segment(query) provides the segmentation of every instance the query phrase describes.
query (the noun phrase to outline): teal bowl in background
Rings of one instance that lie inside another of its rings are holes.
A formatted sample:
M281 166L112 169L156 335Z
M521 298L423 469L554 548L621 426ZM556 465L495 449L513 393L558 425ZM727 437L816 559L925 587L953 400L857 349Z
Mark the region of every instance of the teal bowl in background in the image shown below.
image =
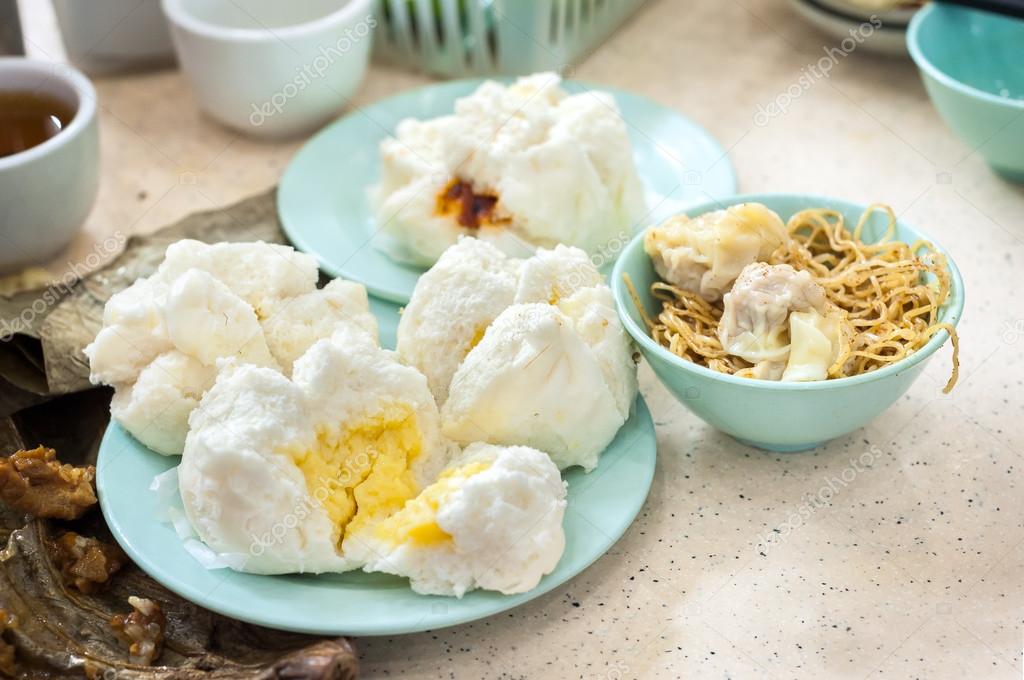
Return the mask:
M661 307L650 293L650 286L658 278L644 249L642 233L629 242L617 261L612 274L612 288L621 320L660 381L686 407L707 423L747 444L772 451L798 451L813 448L829 440L850 433L876 417L903 395L925 367L926 361L950 337L946 331L938 331L925 346L912 355L889 366L857 376L823 381L795 383L750 379L715 372L674 355L651 339L622 279L628 273L649 315L654 317ZM851 229L867 206L820 196L789 194L750 194L733 197L730 202L761 202L787 220L798 211L809 208L830 208L842 213ZM940 319L955 326L962 315L965 289L959 272L948 253L932 242L946 256L951 274L951 294L942 310ZM886 215L875 212L866 224L861 238L871 243L881 237L887 225ZM897 238L903 241L930 240L926 235L901 220L897 222ZM727 206L714 201L692 206L686 213L693 216Z
M907 33L908 50L919 69L931 100L948 126L972 149L978 151L998 173L1013 181L1024 182L1024 21L987 12L933 2L914 14Z

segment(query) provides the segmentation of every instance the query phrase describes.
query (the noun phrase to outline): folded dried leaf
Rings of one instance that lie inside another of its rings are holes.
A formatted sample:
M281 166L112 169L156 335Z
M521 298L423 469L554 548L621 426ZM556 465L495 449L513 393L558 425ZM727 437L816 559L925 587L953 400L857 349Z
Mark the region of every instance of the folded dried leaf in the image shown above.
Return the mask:
M15 647L4 638L4 634L8 628L12 625L12 618L4 609L0 609L0 676L12 678L16 676L15 661Z

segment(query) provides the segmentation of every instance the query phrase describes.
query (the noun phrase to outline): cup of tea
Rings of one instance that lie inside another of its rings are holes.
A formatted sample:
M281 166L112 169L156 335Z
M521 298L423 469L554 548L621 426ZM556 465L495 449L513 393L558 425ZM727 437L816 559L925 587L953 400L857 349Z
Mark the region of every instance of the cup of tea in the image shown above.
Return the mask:
M89 80L78 71L66 65L19 57L0 57L0 272L9 272L28 264L48 259L68 244L87 217L95 201L99 180L99 146L95 91Z
M321 126L337 114L360 84L366 69L376 21L372 12L373 0L304 0L300 3L277 0L162 0L162 7L168 19L179 62L191 86L199 107L213 118L230 127L260 137L289 137Z

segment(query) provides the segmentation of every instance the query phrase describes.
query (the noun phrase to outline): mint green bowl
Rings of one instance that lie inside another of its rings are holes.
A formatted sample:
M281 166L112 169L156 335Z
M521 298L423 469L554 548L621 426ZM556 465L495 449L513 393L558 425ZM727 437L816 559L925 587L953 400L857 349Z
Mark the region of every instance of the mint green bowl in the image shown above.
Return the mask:
M862 375L818 382L790 383L742 378L719 373L678 357L651 339L622 279L628 273L649 315L653 316L661 309L650 293L650 285L658 278L643 247L643 233L631 240L617 261L612 274L612 287L620 317L660 381L686 407L709 424L747 444L772 451L798 451L813 448L829 440L850 433L876 417L903 395L922 371L928 359L949 337L945 331L938 331L924 347L902 361ZM748 194L730 198L730 203L761 202L776 212L785 220L805 208L832 208L842 213L850 226L855 225L866 206L821 196L790 194ZM948 253L935 244L947 257L952 279L950 296L942 311L941 320L955 326L961 317L964 301L963 281ZM879 239L888 223L884 214L875 213L865 226L862 237L866 242ZM901 220L897 225L897 239L910 242L929 237ZM692 206L686 214L696 215L726 206L720 202L708 202Z
M933 2L914 14L907 33L908 50L919 69L931 100L948 126L973 150L977 150L998 173L1014 181L1024 181L1024 21L987 12Z

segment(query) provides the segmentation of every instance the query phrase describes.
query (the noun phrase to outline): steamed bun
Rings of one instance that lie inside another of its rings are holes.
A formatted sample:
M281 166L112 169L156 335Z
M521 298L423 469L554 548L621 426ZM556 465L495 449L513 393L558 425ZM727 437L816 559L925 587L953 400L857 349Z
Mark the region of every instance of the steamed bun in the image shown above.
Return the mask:
M188 429L188 418L202 396L212 385L217 373L216 367L204 364L191 356L175 349L161 354L141 370L134 382L116 390L111 402L111 416L151 450L167 455L176 455L182 451Z
M159 355L174 348L168 337L163 311L169 287L161 280L150 278L137 280L134 284L110 297L104 308L102 319L103 326L92 343L85 348L85 353L90 360L91 381L95 384L117 385L134 381L142 369Z
M190 239L171 244L156 272L110 297L104 309L102 329L84 351L90 362L90 381L115 387L112 416L145 445L161 453L172 455L181 453L187 430L188 416L216 375L220 361L229 359L290 374L293 362L317 340L331 335L340 325L351 325L376 341L376 321L370 314L364 288L356 284L336 280L320 291L316 287L318 274L315 259L285 246L260 242L207 244Z
M342 323L352 324L363 331L377 343L378 337L377 319L370 313L367 293L364 285L336 278L323 287L289 298L281 298L270 301L266 306L266 317L260 322L270 352L287 374L291 374L292 366L317 340L331 336L332 332Z
M472 94L457 100L453 114L427 121L405 120L381 145L382 177L372 194L378 222L389 239L389 251L395 258L430 266L462 235L472 235L493 243L509 254L526 255L538 246L550 247L563 242L591 253L632 228L645 211L644 200L626 127L614 99L606 93L588 92L571 95L559 86L560 78L552 72L523 77L508 86L492 81L485 82Z
M180 491L187 517L202 541L217 554L242 556L241 571L264 574L347 570L361 567L366 556L349 549L378 523L398 511L436 478L452 456L452 445L440 435L439 413L422 374L398 361L396 353L380 349L366 333L345 325L327 339L319 340L296 362L291 379L272 369L229 362L192 414L179 472Z
M265 304L275 299L288 298L310 291L315 287L318 279L318 269L315 257L298 251L289 246L262 242L223 242L210 244L190 239L183 239L169 245L155 276L159 280L174 281L190 270L201 270L216 278L253 308L259 316L263 316Z
M463 237L442 255L435 266L421 276L416 285L414 294L402 312L397 333L397 350L403 359L423 372L439 404L446 400L451 379L464 357L482 338L485 330L502 311L512 303L516 293L518 263L508 258L491 244L472 238Z
M590 471L628 416L638 388L632 344L617 316L612 297L599 272L581 250L565 246L539 250L535 256L519 262L473 239L465 238L443 255L437 266L420 279L406 312L414 315L399 325L397 348L405 361L432 376L431 387L441 407L444 434L463 445L478 441L511 446L522 445L546 451L559 468L579 465ZM499 282L485 289L480 282L485 269L472 254L482 250L492 259L487 271L500 271ZM444 371L435 370L434 362L443 362Z
M400 511L367 532L360 547L354 549L366 555L365 570L407 576L414 591L425 594L462 596L465 592L481 587L507 594L525 592L535 587L543 576L555 568L564 550L565 539L562 522L566 505L566 487L557 468L543 452L525 447L504 447L479 443L471 445L441 473L440 477Z
M172 285L163 310L169 340L176 348L206 365L213 365L218 358L233 357L247 363L278 367L271 355L254 309L217 279L202 270L186 270Z

